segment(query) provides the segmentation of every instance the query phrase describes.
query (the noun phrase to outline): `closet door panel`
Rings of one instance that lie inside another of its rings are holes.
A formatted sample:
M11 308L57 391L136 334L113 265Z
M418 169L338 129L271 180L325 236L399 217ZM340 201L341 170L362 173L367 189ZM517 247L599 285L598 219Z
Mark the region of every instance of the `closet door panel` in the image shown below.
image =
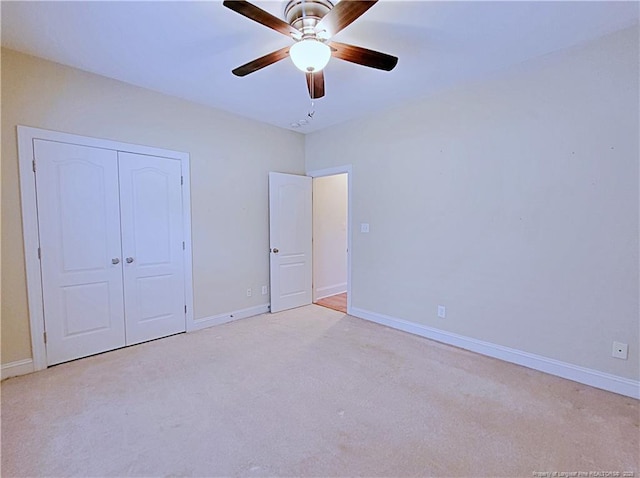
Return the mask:
M166 158L119 152L120 197L122 228L122 243L124 262L125 315L127 344L133 344L185 331L186 327L183 250L181 178L181 165L179 161Z
M34 153L36 160L36 182L45 328L47 336L47 364L51 365L124 346L125 342L118 178L117 153L109 150L42 140L34 140Z

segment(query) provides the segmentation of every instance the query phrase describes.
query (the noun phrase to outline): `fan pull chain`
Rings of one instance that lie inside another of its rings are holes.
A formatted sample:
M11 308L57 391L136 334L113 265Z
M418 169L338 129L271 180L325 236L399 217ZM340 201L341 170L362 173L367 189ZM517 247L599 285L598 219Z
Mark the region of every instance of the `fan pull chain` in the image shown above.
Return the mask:
M313 100L311 100L309 109L307 113L306 118L303 118L297 121L292 122L290 125L293 128L297 128L302 127L308 125L313 118L315 114L315 104Z

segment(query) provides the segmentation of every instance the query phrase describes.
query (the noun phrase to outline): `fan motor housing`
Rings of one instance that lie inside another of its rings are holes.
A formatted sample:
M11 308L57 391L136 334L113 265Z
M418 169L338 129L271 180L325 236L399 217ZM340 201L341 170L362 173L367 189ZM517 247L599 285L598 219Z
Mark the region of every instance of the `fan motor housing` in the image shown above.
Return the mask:
M320 20L333 8L334 4L328 0L291 0L286 4L284 12L286 21L292 26L300 31L304 34L313 34L315 27Z

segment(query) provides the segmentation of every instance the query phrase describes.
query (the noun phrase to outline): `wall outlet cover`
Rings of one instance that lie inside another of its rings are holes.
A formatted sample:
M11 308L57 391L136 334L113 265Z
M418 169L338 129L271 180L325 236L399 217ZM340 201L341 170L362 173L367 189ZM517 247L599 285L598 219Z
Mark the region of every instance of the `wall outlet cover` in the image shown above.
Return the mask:
M628 344L613 341L613 345L612 352L612 357L625 360L628 358Z

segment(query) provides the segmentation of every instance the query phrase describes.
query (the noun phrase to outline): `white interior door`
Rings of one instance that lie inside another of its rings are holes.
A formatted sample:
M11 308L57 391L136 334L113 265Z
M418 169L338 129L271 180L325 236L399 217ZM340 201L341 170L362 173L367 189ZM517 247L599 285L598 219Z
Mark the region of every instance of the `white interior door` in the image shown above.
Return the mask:
M271 296L271 313L310 304L312 297L312 177L269 172L270 246L270 274Z
M126 340L129 345L185 331L186 327L182 212L181 163L177 160L137 154L119 152L119 159L125 304Z
M124 346L125 342L119 205L117 153L109 150L34 139L34 155L37 164L36 185L39 216L38 220L41 250L41 265L45 328L47 335L47 364L51 365Z

